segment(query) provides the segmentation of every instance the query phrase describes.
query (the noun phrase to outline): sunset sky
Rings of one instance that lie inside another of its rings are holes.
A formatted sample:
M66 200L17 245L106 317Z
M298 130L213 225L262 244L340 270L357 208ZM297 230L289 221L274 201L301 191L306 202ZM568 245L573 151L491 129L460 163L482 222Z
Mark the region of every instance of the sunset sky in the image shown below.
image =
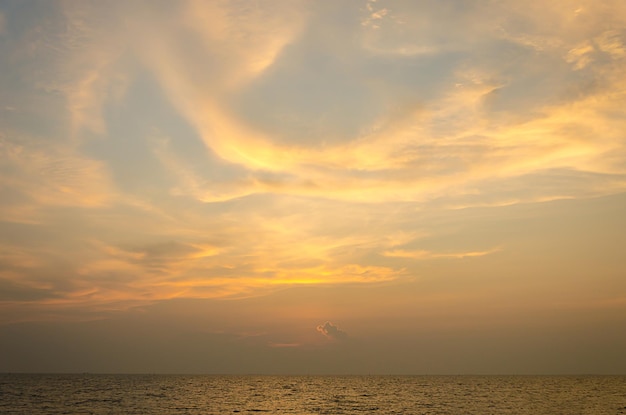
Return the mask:
M0 372L460 374L465 373L626 373L626 3L622 0L540 0L160 1L60 1L0 0Z

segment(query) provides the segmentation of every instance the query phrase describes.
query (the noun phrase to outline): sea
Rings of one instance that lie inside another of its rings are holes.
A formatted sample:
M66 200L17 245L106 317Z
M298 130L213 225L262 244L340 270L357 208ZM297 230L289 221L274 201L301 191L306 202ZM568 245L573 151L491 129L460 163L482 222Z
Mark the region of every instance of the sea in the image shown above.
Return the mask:
M247 414L258 413L281 414L430 414L461 415L465 414L568 415L606 415L626 414L626 376L233 376L203 375L119 375L97 374L0 374L0 414L143 414Z

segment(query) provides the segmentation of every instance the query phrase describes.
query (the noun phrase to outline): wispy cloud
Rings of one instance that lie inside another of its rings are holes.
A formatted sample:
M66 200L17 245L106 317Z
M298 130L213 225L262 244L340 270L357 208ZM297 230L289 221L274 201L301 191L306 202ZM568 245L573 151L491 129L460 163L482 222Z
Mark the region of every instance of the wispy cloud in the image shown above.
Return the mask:
M184 1L165 5L147 1L103 7L97 3L72 2L34 7L26 13L3 7L0 24L3 81L0 85L0 206L3 255L0 283L7 287L4 304L38 307L116 308L173 298L243 298L299 285L381 284L421 275L420 260L490 257L505 238L445 246L436 240L455 234L445 226L470 208L499 207L618 194L626 190L625 36L626 8L620 1L597 3L539 2L485 4L471 1L460 10L447 1L338 3L290 2L253 3ZM24 23L8 24L17 12Z
M426 250L412 250L397 249L384 252L384 255L390 257L420 259L427 259L450 258L463 258L480 257L491 254L498 251L498 249L483 251L461 252L448 253L434 252Z
M0 190L5 196L5 202L0 208L4 213L5 220L20 222L37 222L41 220L40 213L41 208L53 206L95 207L102 206L110 202L116 194L105 166L102 163L79 154L70 149L59 148L45 143L38 144L36 140L22 138L16 142L11 139L15 132L11 132L11 137L0 137L0 156L5 174L0 180L2 186Z

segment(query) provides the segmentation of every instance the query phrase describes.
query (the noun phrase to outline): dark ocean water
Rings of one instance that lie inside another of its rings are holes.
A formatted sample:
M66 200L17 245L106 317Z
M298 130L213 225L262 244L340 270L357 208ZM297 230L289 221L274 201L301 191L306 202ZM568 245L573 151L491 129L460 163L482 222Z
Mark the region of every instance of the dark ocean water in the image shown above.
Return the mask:
M149 375L56 375L0 374L0 414L248 414L255 413L290 414L515 414L543 415L556 414L579 415L626 414L626 376L344 376L217 376Z

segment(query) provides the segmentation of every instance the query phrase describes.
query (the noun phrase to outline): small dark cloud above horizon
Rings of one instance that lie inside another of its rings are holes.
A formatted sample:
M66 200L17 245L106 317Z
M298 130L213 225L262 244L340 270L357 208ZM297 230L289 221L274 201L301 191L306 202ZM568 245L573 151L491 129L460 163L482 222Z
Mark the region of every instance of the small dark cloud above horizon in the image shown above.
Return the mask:
M329 321L327 321L322 325L318 325L316 330L328 338L342 340L348 337L348 333L340 329L335 325Z

